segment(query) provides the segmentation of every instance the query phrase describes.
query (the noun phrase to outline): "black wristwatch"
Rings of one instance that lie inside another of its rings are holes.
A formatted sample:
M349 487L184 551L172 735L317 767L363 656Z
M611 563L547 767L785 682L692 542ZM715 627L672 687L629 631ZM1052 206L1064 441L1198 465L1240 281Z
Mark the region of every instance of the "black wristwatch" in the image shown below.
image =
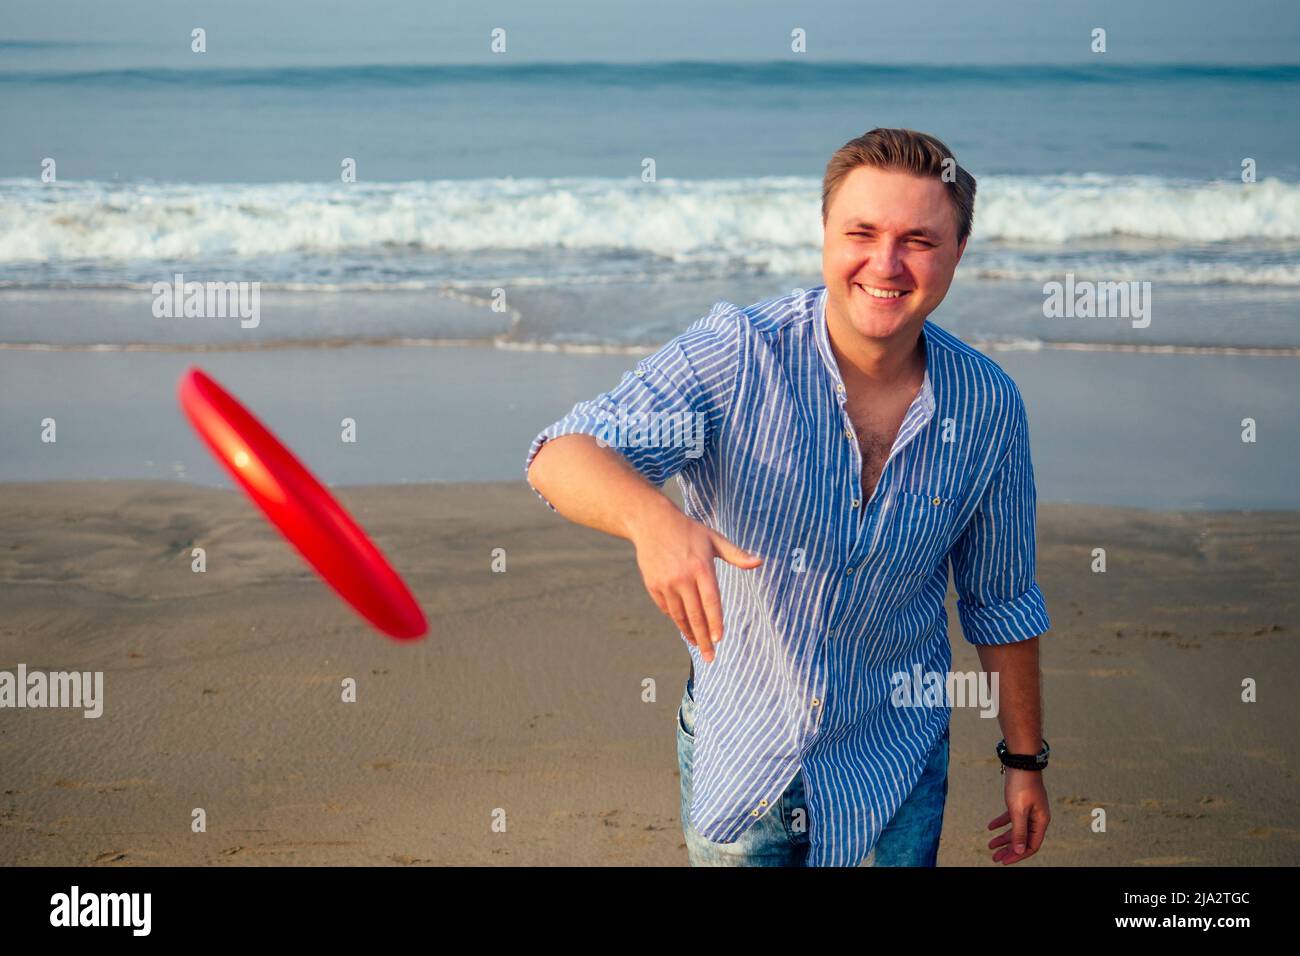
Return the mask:
M1002 765L1001 773L1005 773L1005 769L1009 767L1016 769L1032 771L1042 771L1048 764L1048 759L1050 755L1050 748L1047 741L1043 739L1043 748L1037 755L1008 753L1005 738L998 743L996 750L997 755Z

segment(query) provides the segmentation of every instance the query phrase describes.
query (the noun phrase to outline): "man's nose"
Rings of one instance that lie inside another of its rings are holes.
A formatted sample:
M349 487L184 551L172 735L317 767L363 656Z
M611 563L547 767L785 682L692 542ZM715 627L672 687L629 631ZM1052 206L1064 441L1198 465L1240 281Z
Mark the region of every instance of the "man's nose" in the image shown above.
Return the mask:
M869 265L872 271L881 278L891 278L901 273L901 258L899 254L900 247L898 243L891 239L882 239L872 248L869 260Z

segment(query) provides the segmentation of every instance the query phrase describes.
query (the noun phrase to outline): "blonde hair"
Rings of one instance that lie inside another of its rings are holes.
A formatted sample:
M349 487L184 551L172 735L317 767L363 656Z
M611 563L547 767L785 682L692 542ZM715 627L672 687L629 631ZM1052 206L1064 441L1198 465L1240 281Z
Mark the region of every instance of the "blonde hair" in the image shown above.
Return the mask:
M973 221L976 187L974 176L957 164L952 151L936 137L909 129L876 128L848 142L834 153L827 166L822 188L822 219L825 224L834 194L848 173L861 166L903 171L919 176L939 178L945 186L957 217L957 239L958 245L970 235ZM950 169L949 178L944 177L945 169Z

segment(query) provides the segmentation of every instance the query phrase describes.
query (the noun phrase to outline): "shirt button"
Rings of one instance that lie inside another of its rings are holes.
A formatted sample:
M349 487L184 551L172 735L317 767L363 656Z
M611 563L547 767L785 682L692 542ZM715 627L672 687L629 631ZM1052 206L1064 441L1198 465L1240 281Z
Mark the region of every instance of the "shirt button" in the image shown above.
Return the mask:
M851 507L857 509L860 505L860 501L856 498L852 500Z
M932 505L938 506L941 505L942 501L940 497L937 496L932 499Z
M639 368L635 370L635 374L642 377L645 375L645 371Z
M846 569L846 575L850 575L854 572L854 568L851 566Z
M854 436L853 432L851 428L846 427L845 431L845 435L847 439L852 440Z
M844 393L846 390L844 385L841 383L836 385L837 392Z
M819 698L814 697L811 702L811 703L814 708L819 706L821 702Z
M751 815L755 817L757 817L761 816L761 813L759 809L754 809L756 810L753 810Z
M768 805L768 801L765 799L759 802L760 807L764 807Z

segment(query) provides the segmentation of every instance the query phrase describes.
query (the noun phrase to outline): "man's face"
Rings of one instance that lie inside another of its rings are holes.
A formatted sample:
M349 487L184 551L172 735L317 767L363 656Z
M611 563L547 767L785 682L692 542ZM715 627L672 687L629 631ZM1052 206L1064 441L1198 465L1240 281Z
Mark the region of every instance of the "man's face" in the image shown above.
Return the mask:
M923 178L904 172L863 166L854 169L843 179L833 197L824 226L823 276L828 292L828 311L868 339L886 339L920 324L944 299L965 246L956 242L957 216L944 184L938 178Z

